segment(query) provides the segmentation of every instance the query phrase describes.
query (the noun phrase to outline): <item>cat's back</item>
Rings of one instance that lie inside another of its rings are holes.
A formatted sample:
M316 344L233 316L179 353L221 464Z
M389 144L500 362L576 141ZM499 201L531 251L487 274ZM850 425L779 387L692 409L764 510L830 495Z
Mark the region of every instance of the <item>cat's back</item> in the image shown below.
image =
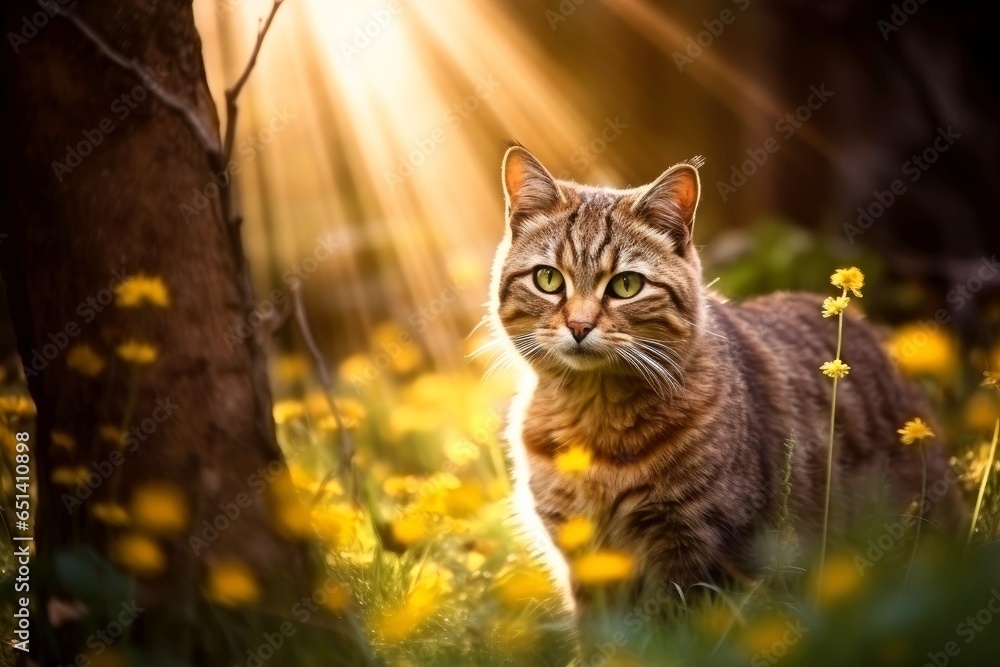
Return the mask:
M757 375L767 394L778 395L781 403L793 406L798 413L811 419L814 411L829 411L832 383L819 369L823 364L838 358L838 338L840 339L839 358L851 368L848 375L841 380L839 395L846 423L863 423L865 432L891 442L895 440L895 431L908 419L931 412L918 388L898 373L885 348L882 335L875 326L857 314L861 310L853 305L845 311L841 337L838 317L823 318L823 297L804 293L776 293L736 303L710 302L710 319L727 338L728 353L739 360L744 373Z
M811 509L818 519L819 499L825 486L825 455L833 382L821 372L820 365L837 358L839 318L822 316L823 297L799 293L777 293L737 303L711 301L709 319L726 338L725 349L745 375L755 375L759 391L747 398L757 402L752 408L769 414L771 423L780 423L789 436L794 432L800 463L800 490L811 498L800 497L804 510ZM932 409L917 385L898 372L884 346L881 332L858 313L854 303L845 311L839 358L851 368L848 374L839 381L837 396L837 459L854 482L864 479L892 479L896 498L905 505L919 490L920 469L918 456L899 442L898 429L917 416L936 425ZM948 465L945 447L935 446L928 449L928 480L942 478ZM940 508L952 516L960 517L959 503L952 492Z
M838 334L838 317L823 318L823 297L814 294L794 292L779 292L738 302L729 302L718 299L709 299L710 322L716 323L720 329L737 336L743 344L766 350L770 356L778 356L786 361L785 366L795 366L796 375L822 378L817 366L836 357ZM875 326L856 314L861 310L853 306L844 312L842 359L850 365L852 361L860 367L881 375L896 376L884 347L882 336ZM815 368L804 365L813 364Z

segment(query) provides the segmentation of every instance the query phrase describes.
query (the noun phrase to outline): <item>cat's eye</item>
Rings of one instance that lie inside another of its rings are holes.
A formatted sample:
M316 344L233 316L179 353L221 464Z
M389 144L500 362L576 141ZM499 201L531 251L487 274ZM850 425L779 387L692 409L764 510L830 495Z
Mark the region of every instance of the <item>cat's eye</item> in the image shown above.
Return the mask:
M644 283L644 279L641 274L634 272L623 272L613 277L608 286L607 292L609 296L613 296L619 298L630 298L636 295L641 289Z
M538 289L545 293L553 294L562 290L564 286L564 279L561 273L555 268L548 266L540 266L535 269L533 276L535 284Z

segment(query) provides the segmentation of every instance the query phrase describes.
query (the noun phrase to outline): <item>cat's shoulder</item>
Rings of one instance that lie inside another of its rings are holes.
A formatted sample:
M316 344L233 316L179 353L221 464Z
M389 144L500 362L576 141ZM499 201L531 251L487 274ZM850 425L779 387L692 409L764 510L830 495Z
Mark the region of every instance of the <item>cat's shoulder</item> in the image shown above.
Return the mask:
M773 330L778 329L793 333L798 332L803 335L825 328L831 320L823 316L824 295L804 292L781 291L737 301L720 301L710 300L710 309L716 317L720 316L740 328ZM866 318L859 308L845 310L845 332L853 336L862 335L874 341L883 340L883 333Z
M817 315L822 305L824 297L813 293L788 291L781 291L760 295L741 300L732 300L715 293L710 294L710 303L715 307L732 312L760 312L789 315L806 315L813 316Z
M823 326L822 306L824 297L812 293L781 291L737 301L709 300L710 317L726 326L745 331L780 330L801 334L805 334Z

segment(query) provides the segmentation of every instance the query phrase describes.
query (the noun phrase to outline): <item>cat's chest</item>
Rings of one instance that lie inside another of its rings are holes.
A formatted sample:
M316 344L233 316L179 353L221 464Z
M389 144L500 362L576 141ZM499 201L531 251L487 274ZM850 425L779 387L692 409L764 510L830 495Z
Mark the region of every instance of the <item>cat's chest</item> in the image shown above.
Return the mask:
M528 451L542 453L549 457L556 457L563 452L581 449L617 464L628 465L663 441L663 432L669 428L667 420L653 405L637 402L631 404L613 403L597 398L577 404L563 405L556 401L548 402L537 397L527 414L521 440Z
M627 464L609 465L606 461L592 462L586 469L567 471L561 468L558 459L537 455L531 457L531 472L529 483L537 511L553 533L569 519L584 517L599 528L610 527L617 521L630 521L633 517L663 505L661 498L670 492L662 485L653 485L645 471Z

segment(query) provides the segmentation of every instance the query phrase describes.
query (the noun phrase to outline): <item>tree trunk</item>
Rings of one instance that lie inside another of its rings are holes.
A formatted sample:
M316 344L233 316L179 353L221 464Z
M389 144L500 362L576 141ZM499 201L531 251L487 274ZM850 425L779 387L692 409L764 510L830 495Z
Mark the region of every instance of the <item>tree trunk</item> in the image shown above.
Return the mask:
M275 439L262 352L252 336L232 349L225 334L247 314L235 257L205 149L181 115L151 94L153 84L114 62L74 22L24 0L5 7L4 120L7 147L0 262L21 358L38 415L31 443L36 474L32 657L39 664L73 664L79 653L98 654L94 645L128 654L132 664L245 664L269 632L292 622L294 636L341 644L333 658L352 664L361 655L338 630L347 621L314 615L303 625L293 602L314 591L322 566L302 534L274 521L284 463ZM218 119L207 85L190 0L78 3L72 10L112 48L143 68L151 79L195 110L218 142ZM164 526L148 535L166 558L162 571L121 548L122 536L145 534L141 525L119 526L94 514L97 502L129 507L136 489L162 488L180 488L189 517L181 531ZM202 596L208 571L232 557L250 566L263 595L236 612L209 607ZM134 599L142 610L121 639L88 641ZM181 207L195 205L195 192L208 194L208 208L187 224ZM129 284L144 300L132 308L119 291L124 281L139 276L151 281ZM311 660L290 651L288 638L276 664L309 664ZM82 484L60 484L66 472L83 467L90 478ZM116 427L127 433L118 443L110 436Z

